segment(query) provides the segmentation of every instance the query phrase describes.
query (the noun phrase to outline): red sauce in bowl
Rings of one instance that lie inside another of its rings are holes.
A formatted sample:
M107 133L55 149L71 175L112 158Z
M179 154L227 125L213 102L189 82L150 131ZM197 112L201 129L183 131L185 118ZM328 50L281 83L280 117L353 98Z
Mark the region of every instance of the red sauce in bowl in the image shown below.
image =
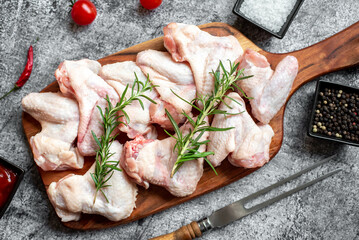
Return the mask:
M0 165L0 209L4 206L8 198L11 193L16 182L17 176L13 171L9 169L4 167L5 166Z

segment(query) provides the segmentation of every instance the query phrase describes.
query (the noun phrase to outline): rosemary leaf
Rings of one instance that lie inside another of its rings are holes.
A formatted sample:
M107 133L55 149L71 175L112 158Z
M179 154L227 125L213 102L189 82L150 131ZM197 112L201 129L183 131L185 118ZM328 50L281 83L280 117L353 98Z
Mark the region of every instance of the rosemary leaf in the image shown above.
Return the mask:
M171 91L172 93L183 101L190 105L194 108L198 110L199 111L201 111L201 109L197 107L197 106L183 98L177 94L171 89Z
M178 138L181 138L182 135L178 125L175 121L171 115L167 110L166 108L165 110L166 114L168 117L170 121L174 128L175 133L176 133Z
M134 101L138 100L142 108L144 107L141 98L149 99L152 103L156 103L152 99L150 100L144 93L152 90L155 86L151 86L148 75L144 83L140 82L135 72L135 79L131 91L130 97L127 100L126 95L128 91L129 85L127 84L122 94L121 94L119 102L114 106L112 104L108 96L106 96L107 106L104 110L97 106L99 110L102 120L102 124L104 131L103 135L99 137L92 131L91 132L96 143L99 147L96 152L96 159L95 172L90 174L92 179L93 179L96 189L93 202L95 204L98 192L102 193L108 203L108 199L103 190L112 185L106 184L113 175L115 171L122 171L118 167L119 161L114 161L109 159L115 154L110 152L110 147L112 143L117 136L117 134L113 134L118 125L121 124L127 125L130 121L129 117L124 108L129 105ZM125 117L126 122L121 121L120 117ZM119 111L123 113L119 116L118 115Z
M200 112L195 121L189 115L184 112L182 114L186 117L192 128L190 128L188 133L184 137L178 125L174 120L170 113L166 110L166 113L172 124L176 134L177 138L166 131L168 135L176 139L176 143L173 150L177 152L177 158L171 173L171 178L185 162L193 160L203 157L217 175L217 173L207 158L207 156L215 154L212 152L200 152L198 151L201 145L207 145L210 140L200 141L199 140L205 132L212 131L226 131L234 128L233 127L225 128L217 128L209 126L208 125L205 120L208 116L216 114L233 115L240 114L238 113L229 113L226 111L216 109L222 101L225 105L224 98L226 97L234 101L234 100L225 95L227 91L237 89L242 92L245 97L247 97L241 89L236 84L237 81L251 77L252 76L243 76L243 70L237 70L239 65L230 63L230 68L227 72L221 60L216 70L211 72L214 78L214 89L211 95L199 96L190 102L184 99L171 90L173 94L190 105ZM194 105L194 102L203 107L202 109ZM240 104L239 102L235 101L236 103Z
M186 113L184 111L181 113L185 116L192 126L193 128L195 125L195 123L193 119L191 118L193 117L191 117Z
M204 158L205 160L211 168L215 173L217 175L218 175L215 169L211 163L207 158L207 157Z

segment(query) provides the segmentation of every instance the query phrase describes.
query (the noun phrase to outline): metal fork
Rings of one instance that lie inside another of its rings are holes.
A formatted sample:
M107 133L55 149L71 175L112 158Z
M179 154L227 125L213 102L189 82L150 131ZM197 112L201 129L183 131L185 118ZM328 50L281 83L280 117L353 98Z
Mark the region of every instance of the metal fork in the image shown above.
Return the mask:
M245 208L245 204L274 189L294 179L327 162L335 157L336 155L327 158L280 181L261 190L239 200L227 206L216 211L209 217L202 220L199 224L201 231L206 231L214 227L220 227L226 225L231 222L238 219L248 215L261 209L272 204L297 192L322 180L342 170L341 169L337 169L299 186L270 199L263 202L250 208Z
M214 228L221 227L248 215L274 203L295 193L324 179L342 170L341 169L337 169L299 186L261 203L247 209L244 205L250 201L255 199L280 186L304 174L336 157L336 155L333 155L303 170L261 190L224 207L216 211L209 216L197 222L195 221L187 225L182 227L174 232L154 238L153 239L161 240L168 239L193 239L202 235L202 233Z

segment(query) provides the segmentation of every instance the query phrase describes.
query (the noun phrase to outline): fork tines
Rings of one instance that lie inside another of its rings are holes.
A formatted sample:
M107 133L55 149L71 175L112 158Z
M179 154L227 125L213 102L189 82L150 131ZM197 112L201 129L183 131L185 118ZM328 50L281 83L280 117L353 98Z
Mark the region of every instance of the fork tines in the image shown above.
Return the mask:
M292 175L274 184L263 189L244 198L238 201L243 205L243 207L246 211L246 215L247 215L282 199L301 190L318 182L328 177L329 177L338 172L342 169L337 169L319 177L313 180L303 184L295 188L281 194L275 197L265 201L252 207L248 209L244 207L244 204L251 200L252 200L278 187L298 177L323 164L337 156L333 155L309 167L304 169L299 172Z

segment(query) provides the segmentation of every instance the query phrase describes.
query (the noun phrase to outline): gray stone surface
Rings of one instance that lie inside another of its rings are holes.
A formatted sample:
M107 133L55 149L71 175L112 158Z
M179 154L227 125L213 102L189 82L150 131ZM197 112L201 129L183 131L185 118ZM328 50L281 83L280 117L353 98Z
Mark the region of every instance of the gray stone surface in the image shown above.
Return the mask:
M254 173L228 186L193 200L146 218L126 225L98 231L75 231L64 227L56 216L47 197L24 134L21 123L21 98L31 92L37 92L54 80L53 74L59 63L65 59L79 59L85 57L97 59L125 48L162 35L162 28L169 22L181 22L193 24L200 24L216 21L229 23L240 30L259 46L268 51L275 52L286 52L304 48L330 36L358 21L359 11L359 0L306 0L283 40L277 39L232 14L232 10L235 0L225 1L195 1L165 0L159 9L148 11L140 7L138 0L126 1L111 0L105 1L94 0L98 10L98 16L94 23L86 27L81 27L74 24L69 15L68 1L0 0L0 93L4 93L11 88L23 69L27 49L32 43L35 57L34 69L30 80L23 88L0 102L0 156L8 159L26 169L25 177L15 197L5 215L0 221L0 239L147 239L176 229L184 224L200 219L213 211L275 182L329 155L338 154L338 158L280 189L282 191L335 168L342 168L342 172L284 200L232 224L205 234L202 239L359 239L359 153L358 148L308 137L306 133L309 119L309 111L312 107L315 82L308 83L293 95L286 108L284 127L284 138L282 148L276 157L266 165ZM359 68L351 68L319 78L359 87Z

